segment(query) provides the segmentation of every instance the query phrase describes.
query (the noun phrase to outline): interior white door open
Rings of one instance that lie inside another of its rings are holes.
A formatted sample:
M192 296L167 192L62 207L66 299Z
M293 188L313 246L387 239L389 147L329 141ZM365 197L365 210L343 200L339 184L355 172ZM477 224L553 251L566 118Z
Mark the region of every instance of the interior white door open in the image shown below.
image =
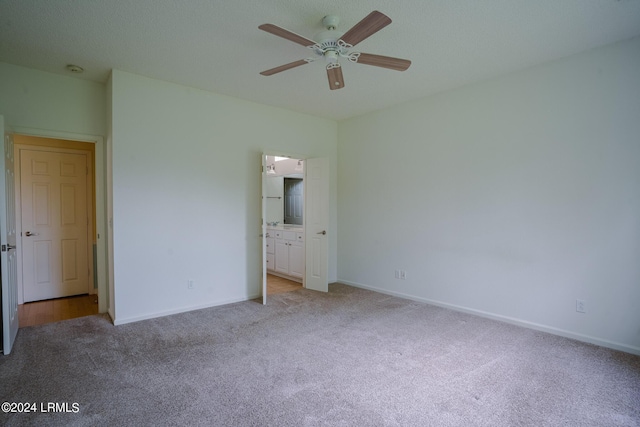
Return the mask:
M267 187L266 170L267 161L266 160L267 155L263 153L262 158L262 171L261 180L262 184L261 219L261 242L262 264L262 294L263 304L266 305L267 301L267 265L266 258L267 254L266 247L266 235L267 237L266 220Z
M2 348L5 355L10 353L18 331L18 311L17 276L15 202L14 159L13 140L11 135L5 133L4 118L0 115L0 153L4 153L4 161L0 161L0 242L1 246L0 259L0 270L2 298Z
M305 204L305 217L304 222L306 247L305 248L306 259L305 264L305 287L309 289L326 292L328 291L328 236L330 232L328 228L329 216L329 169L328 158L312 158L306 160L305 169Z

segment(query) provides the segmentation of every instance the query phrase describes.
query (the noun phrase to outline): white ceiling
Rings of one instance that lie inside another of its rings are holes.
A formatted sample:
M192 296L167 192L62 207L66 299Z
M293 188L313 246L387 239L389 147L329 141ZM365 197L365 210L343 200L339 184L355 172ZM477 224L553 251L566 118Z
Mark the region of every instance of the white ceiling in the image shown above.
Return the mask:
M70 74L64 69L67 64L80 64L86 71L79 78L105 83L112 68L235 97L333 119L343 119L527 67L617 41L640 35L640 0L271 0L0 0L0 61L61 74ZM346 31L374 9L391 17L393 23L361 43L356 50L413 60L411 67L405 72L343 62L345 89L330 91L322 60L268 77L259 75L260 71L310 56L309 49L257 29L260 24L272 23L311 39L322 29L321 20L324 15L335 14L341 17L340 31Z

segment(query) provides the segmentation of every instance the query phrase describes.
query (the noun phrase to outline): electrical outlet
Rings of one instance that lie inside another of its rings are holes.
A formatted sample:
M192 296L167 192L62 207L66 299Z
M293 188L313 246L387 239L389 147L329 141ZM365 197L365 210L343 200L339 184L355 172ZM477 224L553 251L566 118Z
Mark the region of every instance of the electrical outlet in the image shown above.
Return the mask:
M192 289L194 289L194 281L192 280L188 280L187 284L187 288L191 290Z
M400 279L402 280L406 280L406 271L404 270L400 270Z
M577 299L576 302L576 312L582 313L586 313L586 301L584 300Z

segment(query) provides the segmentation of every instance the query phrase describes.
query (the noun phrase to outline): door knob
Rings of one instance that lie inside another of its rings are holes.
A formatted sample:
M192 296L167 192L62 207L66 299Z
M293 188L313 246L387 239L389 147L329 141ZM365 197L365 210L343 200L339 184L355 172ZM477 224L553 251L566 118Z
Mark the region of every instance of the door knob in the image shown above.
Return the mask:
M27 237L32 236L34 236L38 234L39 233L33 233L29 231L28 230L25 234Z
M320 235L325 235L327 234L326 230L324 230L323 231L316 233Z

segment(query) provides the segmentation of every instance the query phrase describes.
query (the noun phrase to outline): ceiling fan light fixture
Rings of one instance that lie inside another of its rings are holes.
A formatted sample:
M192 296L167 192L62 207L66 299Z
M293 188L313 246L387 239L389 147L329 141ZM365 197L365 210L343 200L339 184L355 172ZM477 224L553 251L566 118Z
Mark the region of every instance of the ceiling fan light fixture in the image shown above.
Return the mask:
M336 64L338 61L338 52L331 50L324 52L324 56L327 66L331 64Z

